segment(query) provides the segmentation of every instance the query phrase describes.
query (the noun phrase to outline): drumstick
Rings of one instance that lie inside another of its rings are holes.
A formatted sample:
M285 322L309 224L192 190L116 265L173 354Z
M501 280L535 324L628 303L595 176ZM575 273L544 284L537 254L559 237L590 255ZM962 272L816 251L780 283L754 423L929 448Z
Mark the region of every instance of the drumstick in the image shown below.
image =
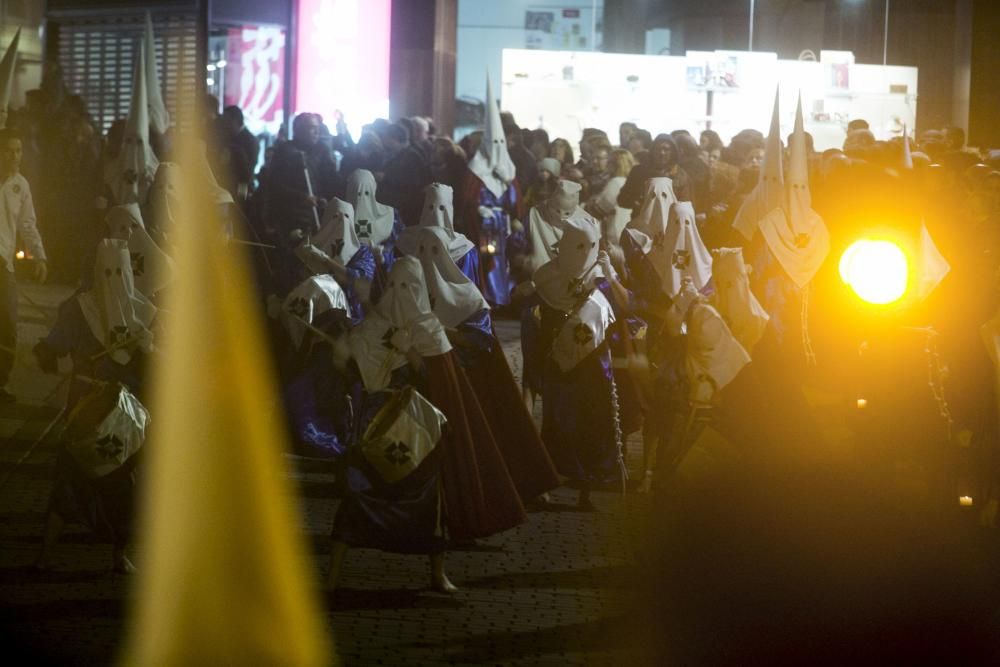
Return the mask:
M275 245L262 243L234 238L230 238L228 242L254 247L276 250L278 247Z
M303 324L313 332L331 344L336 342L337 340L322 330L312 324L297 314L286 311L291 316Z

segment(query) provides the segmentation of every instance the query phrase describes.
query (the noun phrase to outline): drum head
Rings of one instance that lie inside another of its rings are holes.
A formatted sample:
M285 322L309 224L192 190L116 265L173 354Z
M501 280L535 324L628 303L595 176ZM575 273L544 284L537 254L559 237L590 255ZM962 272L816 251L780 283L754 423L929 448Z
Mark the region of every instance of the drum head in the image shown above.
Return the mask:
M67 440L74 441L94 434L98 428L113 410L117 407L120 394L126 388L120 383L114 382L96 388L81 399L68 416L66 428L64 433Z
M397 419L402 410L410 403L414 390L411 385L395 393L395 394L378 412L364 433L363 441L373 441L382 438Z

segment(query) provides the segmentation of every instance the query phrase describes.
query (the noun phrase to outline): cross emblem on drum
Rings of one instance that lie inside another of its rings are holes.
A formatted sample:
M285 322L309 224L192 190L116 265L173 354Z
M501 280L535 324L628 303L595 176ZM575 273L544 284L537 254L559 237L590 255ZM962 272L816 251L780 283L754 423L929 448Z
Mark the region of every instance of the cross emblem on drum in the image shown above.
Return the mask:
M803 249L807 247L810 241L810 235L805 233L800 233L795 236L794 241L795 246L800 249Z
M579 323L574 328L573 333L574 341L581 346L586 345L593 340L593 334L590 328L583 323Z
M684 270L690 265L690 253L686 250L681 249L679 250L675 250L672 257L672 265L678 270Z
M111 346L115 347L120 346L128 340L129 332L128 327L121 325L115 326L109 331L109 341Z
M397 330L397 328L393 327L389 327L383 335L382 338L382 346L390 350L395 349L391 342L392 337L393 337Z
M107 435L97 440L95 450L104 460L111 460L119 456L124 452L125 446L115 435Z
M289 311L297 317L303 318L308 314L309 308L309 304L307 300L301 296L292 300L289 305Z
M411 460L411 455L409 447L405 444L400 442L393 442L384 447L384 453L386 460L395 465L400 466L408 464Z

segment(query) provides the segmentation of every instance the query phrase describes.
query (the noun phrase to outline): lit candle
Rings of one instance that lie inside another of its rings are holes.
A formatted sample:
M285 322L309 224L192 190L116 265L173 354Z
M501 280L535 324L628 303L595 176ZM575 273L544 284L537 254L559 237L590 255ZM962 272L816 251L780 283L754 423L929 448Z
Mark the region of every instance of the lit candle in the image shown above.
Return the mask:
M857 398L857 407L858 409L862 409L866 408L867 404L867 400L863 398L859 398L858 400Z
M24 259L25 257L25 253L22 249L16 253L16 258L19 259Z
M961 496L959 499L960 505L964 507L969 507L973 506L973 498L969 496Z

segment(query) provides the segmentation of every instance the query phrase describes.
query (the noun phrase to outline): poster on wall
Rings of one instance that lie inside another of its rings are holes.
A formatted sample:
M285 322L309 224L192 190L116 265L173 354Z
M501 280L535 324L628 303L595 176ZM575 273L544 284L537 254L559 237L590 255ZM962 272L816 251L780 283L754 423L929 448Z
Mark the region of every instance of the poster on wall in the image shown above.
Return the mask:
M590 6L586 7L572 8L531 7L525 11L525 45L527 49L552 50L574 50L581 51L600 49L600 27L595 22L594 9Z
M224 106L237 105L243 110L245 121L252 131L259 132L266 128L275 131L283 120L282 98L285 61L285 32L282 28L261 26L247 26L227 30L226 57L229 73L225 79L224 96Z

